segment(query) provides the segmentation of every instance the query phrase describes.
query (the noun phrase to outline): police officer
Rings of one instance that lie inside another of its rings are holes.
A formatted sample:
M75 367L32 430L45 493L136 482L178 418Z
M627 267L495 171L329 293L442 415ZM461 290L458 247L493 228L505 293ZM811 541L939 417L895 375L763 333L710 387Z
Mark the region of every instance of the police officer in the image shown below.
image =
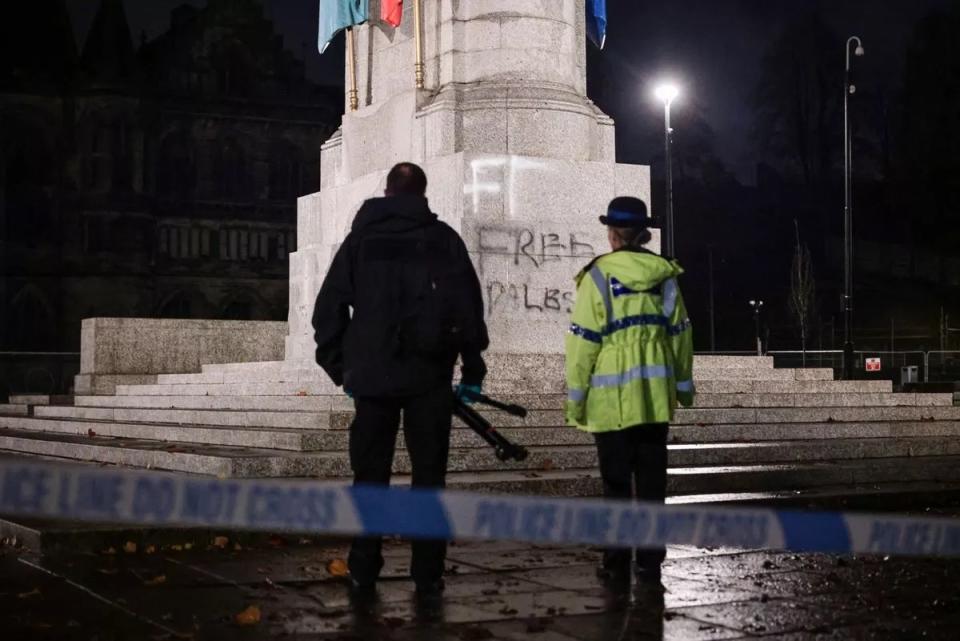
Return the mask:
M567 423L594 434L605 497L664 502L666 487L668 426L678 402L685 407L693 403L694 389L692 379L693 353L691 326L676 279L683 271L675 260L655 254L644 247L651 239L649 228L653 227L644 202L634 197L619 197L612 200L600 222L608 227L608 238L613 251L595 259L576 276L577 290L570 331L566 340ZM632 551L628 549L607 549L597 575L613 586L621 588L630 586ZM634 570L639 584L661 590L660 566L665 556L665 549L637 549Z
M338 250L316 300L313 323L317 348L316 359L332 379L354 398L356 413L349 435L349 454L355 484L389 485L396 439L402 412L405 440L412 466L413 487L444 487L447 466L453 397L451 387L457 356L462 357L461 389L479 391L487 369L480 353L489 346L480 286L463 241L456 232L430 211L425 194L428 181L420 166L400 162L387 175L385 197L366 200L356 216L350 232ZM413 541L411 572L419 596L434 596L442 592L446 541ZM348 561L353 592L358 596L372 596L383 564L380 538L359 538L353 541Z

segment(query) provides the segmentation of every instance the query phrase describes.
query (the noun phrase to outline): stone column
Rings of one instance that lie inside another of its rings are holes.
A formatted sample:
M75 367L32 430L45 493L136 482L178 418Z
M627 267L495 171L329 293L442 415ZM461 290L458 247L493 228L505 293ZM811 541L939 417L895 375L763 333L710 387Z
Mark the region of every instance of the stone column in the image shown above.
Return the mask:
M298 210L299 248L291 257L290 306L286 359L291 366L311 366L314 349L310 321L314 300L327 267L363 200L382 193L385 174L394 163L408 159L423 165L428 174L430 207L462 234L472 254L482 282L493 351L503 353L560 353L573 297L573 275L597 253L607 251L605 232L596 219L614 195L634 195L649 201L649 168L614 162L614 122L586 98L584 0L423 0L426 89L414 89L413 3L406 3L402 26L395 30L376 21L357 28L358 78L361 108L345 115L340 130L322 147L320 192L300 198ZM370 15L380 15L375 1Z

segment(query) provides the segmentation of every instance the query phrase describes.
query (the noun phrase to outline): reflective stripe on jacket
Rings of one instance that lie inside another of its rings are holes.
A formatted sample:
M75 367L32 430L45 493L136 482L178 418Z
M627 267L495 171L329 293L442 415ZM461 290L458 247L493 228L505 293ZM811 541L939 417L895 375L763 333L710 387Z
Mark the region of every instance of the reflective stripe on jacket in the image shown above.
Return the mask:
M621 250L599 257L576 276L577 290L570 331L566 339L566 375L568 391L566 418L568 423L590 432L613 431L640 424L671 422L677 402L687 407L694 401L692 329L676 279L683 271L677 263L647 251Z

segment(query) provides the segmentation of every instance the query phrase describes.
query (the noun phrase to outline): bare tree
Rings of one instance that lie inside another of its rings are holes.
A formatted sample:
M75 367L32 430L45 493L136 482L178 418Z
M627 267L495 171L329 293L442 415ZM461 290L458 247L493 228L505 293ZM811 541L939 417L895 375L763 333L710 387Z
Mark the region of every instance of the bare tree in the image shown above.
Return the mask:
M791 273L790 307L796 318L801 340L802 364L806 366L806 346L811 315L815 302L815 285L812 261L809 249L801 243L798 222L794 219L796 244L792 262Z

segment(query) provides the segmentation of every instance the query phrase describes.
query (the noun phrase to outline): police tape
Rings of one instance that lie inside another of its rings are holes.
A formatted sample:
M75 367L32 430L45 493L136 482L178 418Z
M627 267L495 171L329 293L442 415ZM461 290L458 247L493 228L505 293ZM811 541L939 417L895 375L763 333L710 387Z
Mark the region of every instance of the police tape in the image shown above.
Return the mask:
M756 508L666 505L627 501L502 495L378 486L353 486L332 482L293 480L229 480L163 472L90 467L40 462L18 463L0 462L0 515L150 526L182 526L339 536L392 535L420 538L475 540L507 540L546 544L580 544L638 548L677 544L707 547L789 550L803 552L960 556L960 519L895 515L797 511Z

